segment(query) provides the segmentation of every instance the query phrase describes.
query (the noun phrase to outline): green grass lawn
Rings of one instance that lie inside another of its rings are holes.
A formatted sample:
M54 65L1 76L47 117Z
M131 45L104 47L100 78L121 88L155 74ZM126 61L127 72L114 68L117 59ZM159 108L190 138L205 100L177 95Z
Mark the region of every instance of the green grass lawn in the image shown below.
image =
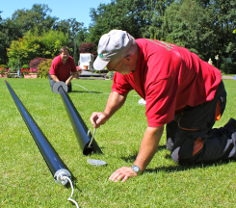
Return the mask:
M176 208L223 207L227 208L236 207L236 179L235 174L236 162L184 168L175 164L169 157L169 153L164 146L166 137L163 136L159 150L149 165L146 172L142 176L130 179L125 183L115 183L108 181L108 177L116 169L124 165L130 166L137 153L143 132L146 127L146 120L144 114L144 107L138 104L139 96L133 92L129 94L127 101L121 110L111 118L107 124L98 129L95 138L104 154L84 156L81 151L60 95L51 92L48 80L44 79L6 79L10 84L38 125L77 180L74 198L81 208L128 208L132 207L143 208L169 207ZM56 183L53 178L22 118L5 84L4 79L0 79L0 172L1 177L0 190L0 208L12 207L17 208L62 208L75 207L67 200L72 190ZM70 98L89 129L93 129L88 119L93 111L102 111L110 91L111 81L106 80L79 80L73 80L73 92L69 94ZM236 80L225 80L225 85L228 92L228 99L227 108L223 117L215 126L220 126L226 123L230 117L236 117L235 105L236 101ZM104 159L109 165L100 167L90 166L87 162L87 158Z

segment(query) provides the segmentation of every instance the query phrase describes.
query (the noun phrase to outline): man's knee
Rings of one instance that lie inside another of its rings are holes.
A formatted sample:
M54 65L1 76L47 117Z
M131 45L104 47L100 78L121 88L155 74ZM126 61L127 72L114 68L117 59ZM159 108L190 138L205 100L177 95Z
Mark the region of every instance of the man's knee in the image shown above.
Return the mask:
M204 140L201 138L199 137L195 139L186 139L181 145L174 148L171 154L172 159L176 162L183 165L190 165L196 163L199 156L203 150L204 148Z

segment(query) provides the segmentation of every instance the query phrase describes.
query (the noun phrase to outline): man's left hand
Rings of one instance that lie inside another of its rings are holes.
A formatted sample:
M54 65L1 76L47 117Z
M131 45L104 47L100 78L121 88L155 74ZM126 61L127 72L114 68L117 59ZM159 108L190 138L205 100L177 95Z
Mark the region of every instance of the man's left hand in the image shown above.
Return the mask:
M109 177L109 181L110 180L114 182L118 182L119 181L124 182L129 178L137 176L137 173L134 172L131 168L132 167L122 167L118 169Z

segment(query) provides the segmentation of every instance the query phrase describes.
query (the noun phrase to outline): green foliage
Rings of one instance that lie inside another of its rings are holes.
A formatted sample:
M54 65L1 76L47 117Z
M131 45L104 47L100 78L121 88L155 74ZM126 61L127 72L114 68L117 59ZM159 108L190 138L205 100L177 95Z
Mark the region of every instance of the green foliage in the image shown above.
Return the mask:
M23 63L19 63L15 60L8 60L9 58L7 54L6 48L10 48L12 41L18 41L22 38L23 39L30 33L41 37L47 34L50 36L55 37L59 35L64 37L63 45L67 45L72 48L75 56L78 56L77 51L78 41L84 41L84 36L85 30L83 27L83 23L78 22L73 18L66 20L57 21L59 18L49 16L51 9L47 5L43 4L34 4L31 9L21 9L17 10L13 13L12 17L5 20L0 19L0 63L8 64L8 61L11 66L15 67ZM50 42L51 46L47 47L49 45L40 45L38 53L43 54L45 58L51 58L50 54L54 55L61 46L61 36L58 41L54 39L49 37L45 37L46 39L49 38L49 40L44 40ZM31 59L36 57L28 57L26 61ZM54 47L53 45L51 41L54 41ZM58 34L55 36L55 32Z
M160 1L154 0L150 1L132 0L115 0L106 5L102 4L96 10L92 9L90 14L93 22L93 24L89 29L89 37L91 41L97 42L100 36L105 33L114 28L126 30L131 33L134 37L141 37L154 38L169 41L188 48L192 51L196 53L205 60L212 59L215 65L219 65L224 62L225 59L229 58L236 59L235 43L236 44L234 33L232 33L236 26L236 17L235 8L236 4L234 0L225 1L221 0L207 1L188 1L190 0L172 1L164 0ZM218 54L220 58L219 60L214 60L214 57ZM223 72L229 69L222 68Z
M79 146L70 121L61 98L58 94L52 93L47 79L12 79L7 79L48 140L66 164L77 180L75 182L76 187L73 197L78 203L80 207L89 208L115 208L119 207L126 208L183 208L187 207L194 208L208 208L212 207L223 208L235 207L236 202L235 193L235 174L236 162L222 163L216 163L212 165L183 167L176 164L170 159L170 154L165 148L165 135L163 135L159 149L143 175L129 180L124 183L112 183L107 179L115 169L124 166L130 166L137 153L143 132L146 127L146 121L143 106L138 105L139 96L133 92L129 94L125 104L107 123L98 129L95 138L104 154L84 156ZM0 84L0 98L1 102L0 115L1 132L0 159L1 167L0 171L1 179L0 187L1 191L0 198L0 208L7 208L15 207L19 208L38 207L46 208L50 207L71 208L75 207L67 199L71 193L71 189L55 183L53 178L32 137L14 103L3 81ZM110 91L111 81L107 80L88 80L78 79L72 81L74 92L69 94L72 101L88 128L92 130L92 126L88 120L93 111L99 111L103 109ZM225 84L228 94L228 104L222 120L217 122L216 126L223 126L230 117L236 117L235 111L236 93L236 80L226 80ZM104 160L109 164L104 167L95 167L87 164L87 158L92 158Z
M50 58L54 56L58 53L58 49L68 41L68 39L62 32L54 31L44 32L41 36L34 32L29 32L22 38L16 41L12 41L12 42L9 49L8 48L9 65L14 68L19 65L20 67L24 64L29 64L30 61L36 57L39 57Z
M47 14L51 11L47 5L33 4L32 9L26 10L28 9L23 9L17 10L13 13L12 18L9 18L0 22L0 26L1 30L0 35L0 63L7 63L9 60L9 66L13 67L17 67L17 66L28 62L26 61L32 59L32 57L24 57L31 54L31 50L28 51L28 47L25 47L24 52L21 48L19 56L23 55L21 63L18 63L17 58L10 59L7 55L7 51L6 49L18 44L11 42L17 41L21 41L22 37L25 41L27 41L24 35L28 36L29 31L35 31L35 35L41 35L41 33L51 30L52 27L55 23L56 19L55 17L51 17ZM34 51L40 49L36 47L31 49ZM35 39L37 37L31 37ZM14 56L12 53L10 56ZM35 44L32 45L35 46Z
M6 69L7 67L8 66L4 64L0 64L0 68L2 68Z
M83 26L83 23L78 22L75 18L71 18L67 20L63 20L58 22L54 25L54 29L58 31L60 31L68 37L68 40L66 44L64 44L73 49L73 57L76 63L78 62L78 56L79 58L78 50L78 46L85 40L85 36L84 35L86 30Z
M131 33L135 37L142 37L147 28L151 23L150 18L150 13L153 14L153 10L151 10L151 2L156 2L156 1L130 0L121 0L117 1L113 1L108 5L102 4L96 9L98 10L92 9L90 15L94 24L89 28L89 35L90 41L97 42L100 37L103 33L107 32L112 29L120 29L125 30Z
M68 35L66 35L63 33L59 31L55 31L51 30L49 31L44 33L40 36L38 36L42 46L41 55L40 53L36 55L39 57L51 58L57 55L59 50L61 47L62 46L67 44L69 39Z
M53 59L45 59L47 60L42 60L38 66L38 72L37 70L38 77L43 78L49 77L48 76L48 71L49 71L52 60Z
M163 38L163 34L161 30L161 26L163 22L163 18L165 10L174 0L151 0L153 1L145 0L118 0L116 1L112 1L109 5L101 4L96 10L92 8L90 15L92 19L93 23L89 30L89 36L91 39L96 38L95 41L104 33L112 29L120 29L125 30L132 34L136 38L140 37L155 38Z
M39 49L40 51L40 46L38 37L30 33L28 33L24 38L20 38L20 39L16 41L12 41L9 49L8 49L9 65L11 67L16 68L16 66L20 67L25 64L28 64L31 59L35 57L38 52Z
M22 68L29 68L29 64L24 64L23 63Z
M220 68L224 69L224 73L228 74L231 73L236 74L236 69L235 67L236 63L236 59L234 60L231 58L223 58L223 60L220 66Z
M207 48L211 44L214 37L214 34L205 27L209 20L206 15L204 15L205 11L198 3L194 1L185 0L180 3L174 3L170 5L167 9L165 13L165 20L163 25L163 29L166 33L165 38L168 42L172 42L177 44L188 48L201 56L206 60L209 58L209 54L211 54L211 48L208 48L208 50L203 50L205 44Z
M236 57L236 41L235 37L236 19L235 0L198 0L194 1L190 0L113 0L108 4L101 4L96 8L92 8L90 14L92 23L88 29L83 27L83 23L77 22L75 18L57 21L59 19L48 15L51 11L47 5L34 4L31 9L21 9L14 12L11 18L5 20L0 17L0 63L7 64L15 69L25 63L37 56L47 58L52 58L62 43L73 49L73 56L77 64L79 53L79 46L84 43L94 43L96 46L101 35L112 29L120 29L128 31L136 38L142 37L159 39L169 41L188 48L199 55L206 61L211 58L214 65L222 66L221 70L227 72L234 72ZM223 60L232 59L232 65L229 67ZM10 48L9 56L7 56L6 48ZM215 55L219 55L219 60L214 59ZM11 49L19 47L19 51ZM55 40L54 37L59 37L59 41ZM30 32L31 38L27 38Z
M43 4L34 4L31 9L20 9L14 12L11 19L17 26L22 36L29 31L33 31L36 30L40 32L48 31L48 30L52 28L57 18L49 16L48 13L52 12L51 11L51 10L47 5Z
M1 76L5 75L5 74L7 71L7 66L3 64L0 64L0 74Z

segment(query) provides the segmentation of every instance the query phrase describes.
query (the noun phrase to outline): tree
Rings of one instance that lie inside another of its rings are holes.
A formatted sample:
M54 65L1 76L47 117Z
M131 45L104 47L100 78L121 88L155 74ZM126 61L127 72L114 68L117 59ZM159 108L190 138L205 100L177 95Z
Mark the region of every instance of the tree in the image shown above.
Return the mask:
M79 57L78 50L78 46L76 40L78 32L83 30L83 24L78 22L77 22L75 18L72 18L67 21L69 21L70 29L69 31L71 43L73 46L73 57L76 64L78 61L78 55Z
M100 36L106 32L112 29L120 29L125 30L132 34L136 38L141 37L154 38L160 37L162 33L161 32L162 18L164 14L165 10L174 0L114 0L109 4L100 4L97 9L91 9L90 16L92 20L92 24L89 29L89 37L88 42L98 42Z
M32 32L30 31L24 35L24 37L14 41L12 41L7 53L9 60L9 64L12 68L21 67L25 64L29 64L30 60L31 60L37 57L50 58L51 58L57 54L60 47L68 42L68 37L66 36L61 32L54 31L50 30L52 31L46 32L41 34L41 36L36 33L37 32Z
M0 29L1 27L0 34L0 63L4 63L5 64L8 62L7 51L6 49L9 48L12 41L23 37L26 32L35 30L38 33L42 33L51 29L57 18L51 17L47 14L52 11L45 5L42 5L36 4L32 6L32 9L28 10L23 9L19 10L17 10L13 13L12 18L8 18L4 20L3 21L1 17L0 24ZM11 64L12 66L12 61Z
M184 46L197 53L207 61L211 56L214 65L216 62L215 56L218 55L217 63L225 68L235 68L236 53L235 50L236 38L234 33L236 21L236 15L235 11L236 4L235 0L142 0L113 0L108 4L100 4L97 9L94 8L90 10L90 15L92 22L88 29L84 28L83 23L77 22L74 18L58 21L58 18L52 17L47 14L52 11L45 5L34 4L31 10L18 10L12 15L12 19L3 20L0 15L0 63L6 64L8 60L6 53L6 47L14 51L10 45L13 40L12 46L26 47L26 42L32 43L33 51L35 46L38 54L42 54L46 57L56 53L56 49L64 41L58 42L51 37L55 34L48 31L61 32L59 36L60 41L63 35L66 39L65 45L74 50L72 52L76 63L78 59L78 50L80 45L84 43L93 43L97 45L101 35L113 29L119 29L126 30L136 38L142 37L165 40L171 42ZM41 37L37 40L32 36L33 41L25 40L25 34L29 32ZM17 57L23 57L21 62L25 62L24 57L27 50L21 50ZM12 59L14 53L9 51L11 58L10 63L16 62L16 56ZM221 65L225 60L230 60L230 67ZM51 40L55 41L54 47Z
M188 48L193 51L197 53L204 58L209 58L209 54L213 53L211 50L212 48L213 41L215 38L215 34L209 29L208 24L210 20L208 15L205 14L205 10L195 1L183 0L183 1L176 3L171 4L167 9L165 13L164 20L163 28L165 40Z
M39 33L39 34L47 31L51 29L52 29L53 26L57 18L49 16L48 13L52 12L51 11L47 5L43 4L34 4L31 9L27 10L28 9L20 9L14 12L11 19L18 27L18 28L22 35L27 32L31 30L35 30L36 29Z
M220 63L224 60L230 60L230 64L227 64L226 69L228 73L236 73L236 49L235 51L236 45L236 38L234 34L232 32L236 27L236 2L233 0L223 1L225 0L214 0L215 3L213 8L215 21L214 28L215 33L218 34L216 42L217 43L217 47L215 52L217 55L218 53L221 58Z
M45 32L40 36L38 36L39 39L41 43L42 47L40 51L41 58L42 57L47 58L51 58L57 55L59 51L60 48L65 45L69 42L69 38L67 34L64 34L63 32L51 30L47 32Z
M217 60L213 58L214 64L222 68L224 72L231 73L236 73L235 67L236 65L236 50L235 52L236 45L236 41L235 36L232 32L236 27L236 2L233 0L198 0L198 1L206 11L206 14L210 14L210 21L208 27L215 35L215 39L212 39L213 43L213 49L211 55L213 57L219 57Z
M19 32L17 29L17 28L16 24L9 19L3 20L5 19L1 19L0 22L0 63L5 64L7 64L8 60L7 56L7 52L6 47L7 49L10 45L11 41L18 38L19 36Z
M141 30L142 32L142 27L146 21L143 17L142 19L141 11L146 8L145 1L141 0L116 0L118 1L113 1L109 4L105 5L106 4L100 4L97 10L91 8L90 14L93 23L89 29L89 40L87 41L93 42L97 42L100 36L106 32L110 31L112 29L121 29L130 32L133 36L138 37L142 36Z
M146 6L142 12L141 10L141 17L145 19L145 23L143 27L142 28L142 37L144 37L154 39L163 39L164 35L163 31L162 30L162 26L164 19L163 20L166 9L171 5L171 3L175 1L173 0L146 0L145 3Z
M12 41L9 49L8 49L9 65L11 68L15 68L20 69L23 65L28 63L31 58L32 60L32 56L37 53L37 51L40 47L40 45L36 43L36 44L34 43L35 41L31 39L27 39L30 37L25 37L27 38L21 38L17 41Z
M73 57L76 63L78 62L78 55L79 57L78 51L78 47L80 43L85 41L85 36L86 30L83 25L84 24L79 22L74 18L70 18L72 19L63 20L55 23L54 27L54 30L62 31L66 35L69 37L69 41L67 45L68 47L73 48Z
M0 64L5 63L6 63L6 59L7 59L5 55L6 54L5 51L5 47L4 49L5 44L3 43L6 41L4 41L6 37L3 31L4 31L4 26L3 21L1 15L1 10L0 13L0 55L1 53L0 58Z

